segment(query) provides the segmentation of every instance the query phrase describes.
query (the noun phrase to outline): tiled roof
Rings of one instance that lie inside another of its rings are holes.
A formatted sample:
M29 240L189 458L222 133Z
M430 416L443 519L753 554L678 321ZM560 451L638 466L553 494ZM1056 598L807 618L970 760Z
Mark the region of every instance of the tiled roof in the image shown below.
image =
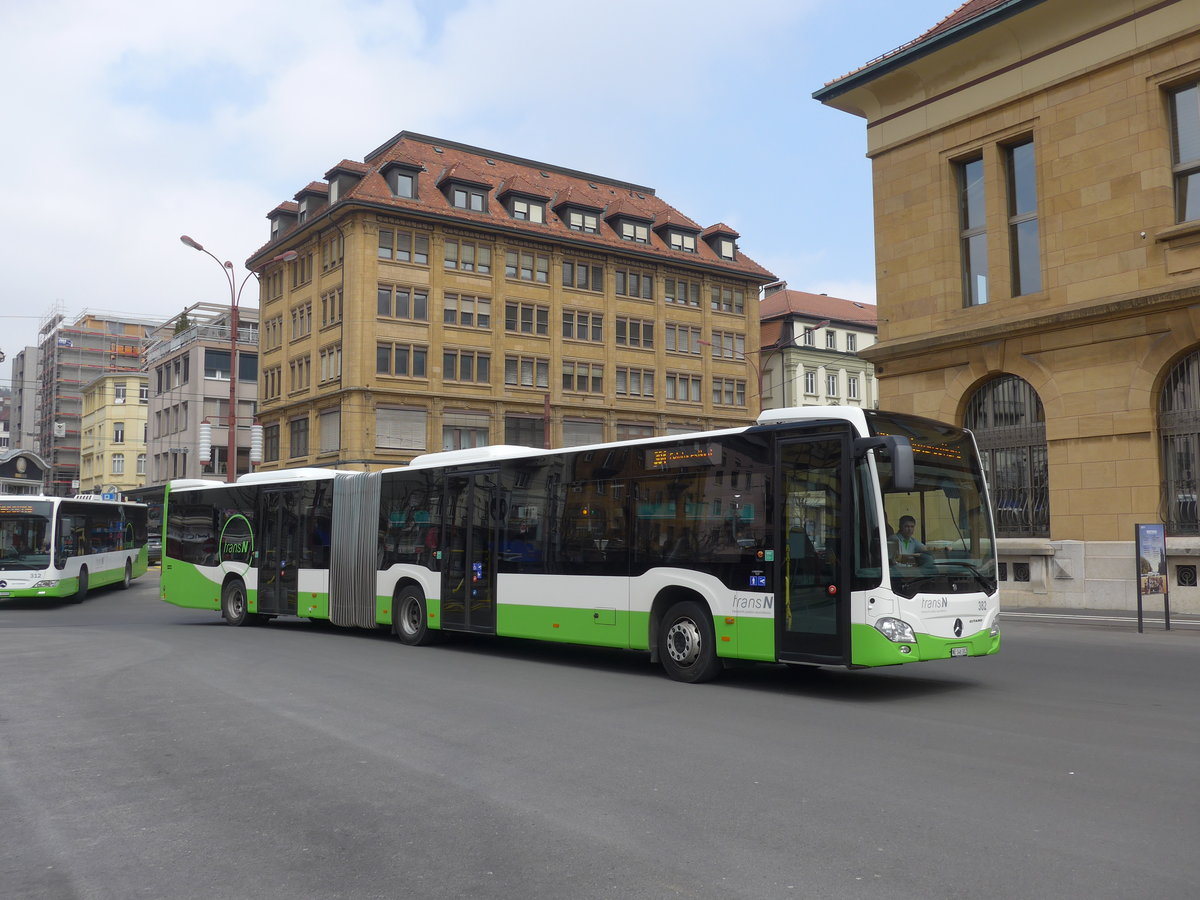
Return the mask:
M735 238L741 237L739 233L729 226L723 223L718 223L703 230L702 235L704 237L719 234L731 236Z
M399 213L457 220L463 224L498 228L531 238L566 240L581 246L594 245L597 249L644 257L649 262L674 262L681 265L700 264L768 282L775 276L738 250L736 260L722 259L707 243L698 240L695 254L673 249L655 232L646 244L624 241L608 224L613 215L625 215L649 222L669 220L683 224L693 221L657 196L651 188L403 131L364 158L365 175L334 204L318 213L317 220L356 201ZM604 220L597 234L569 230L562 218L548 213L544 223L513 219L494 194L486 212L474 212L453 207L438 186L449 180L469 181L495 188L502 185L518 192L554 198L553 208L571 205L604 211ZM396 198L380 173L391 162L425 169L418 182L418 198ZM726 225L706 229L705 234L738 234ZM251 262L289 235L284 235L254 252Z
M314 181L309 183L307 186L296 193L295 198L297 201L306 194L316 194L320 196L327 197L329 193L329 185L324 182L318 182Z
M358 162L343 159L341 162L331 168L326 172L324 177L328 179L338 172L345 172L357 175L362 175L369 171L370 167Z
M1000 7L1026 5L1030 0L967 0L930 28L915 38L898 47L871 60L845 74L826 83L825 87L828 88L863 72L884 62L906 54L963 25Z
M269 218L277 214L284 213L289 214L294 216L298 214L299 208L298 204L293 201L284 201L268 213L267 217Z
M877 328L877 310L875 305L817 294L785 289L770 294L763 298L759 305L759 312L765 334L768 321L777 319L781 321L789 315L805 316L818 320L828 320Z
M667 209L659 212L654 224L656 228L673 226L679 228L701 232L701 226L686 216L674 209Z
M510 193L514 193L549 200L552 194L544 187L536 184L527 178L518 174L506 178L497 192L497 197L503 197Z

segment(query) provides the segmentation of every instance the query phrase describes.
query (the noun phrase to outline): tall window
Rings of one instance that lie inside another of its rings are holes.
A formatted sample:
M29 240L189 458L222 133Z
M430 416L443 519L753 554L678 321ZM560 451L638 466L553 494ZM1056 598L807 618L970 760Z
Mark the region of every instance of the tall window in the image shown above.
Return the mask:
M289 454L291 458L307 456L308 450L309 420L305 418L292 420L289 424Z
M1012 291L1013 296L1036 293L1042 289L1039 246L1039 227L1037 209L1034 146L1032 139L1006 148Z
M115 422L113 426L113 444L123 444L125 440L125 426L123 422Z
M982 158L957 163L960 215L960 234L964 287L964 305L969 306L987 304L987 244L984 193L984 171Z
M1182 222L1200 219L1200 84L1193 84L1171 93L1173 166L1176 206L1176 221Z
M112 473L115 475L119 475L124 474L124 464L125 458L123 453L114 453L112 456Z
M1200 349L1193 352L1176 364L1166 379L1159 401L1159 423L1165 496L1165 517L1169 534L1182 535L1200 534L1200 512L1197 501L1197 472L1200 467Z
M994 502L997 534L1006 537L1049 536L1049 507L1047 453L1044 410L1038 395L1028 383L1016 376L1002 375L979 388L968 402L964 425L974 432Z

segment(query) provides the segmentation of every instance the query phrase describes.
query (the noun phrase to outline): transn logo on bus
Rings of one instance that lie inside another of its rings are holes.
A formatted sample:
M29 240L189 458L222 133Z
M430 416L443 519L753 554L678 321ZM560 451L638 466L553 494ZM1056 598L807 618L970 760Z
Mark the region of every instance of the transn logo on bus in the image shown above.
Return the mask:
M219 559L221 563L230 562L248 565L252 562L254 551L252 526L245 516L238 514L228 519L222 529L219 547Z

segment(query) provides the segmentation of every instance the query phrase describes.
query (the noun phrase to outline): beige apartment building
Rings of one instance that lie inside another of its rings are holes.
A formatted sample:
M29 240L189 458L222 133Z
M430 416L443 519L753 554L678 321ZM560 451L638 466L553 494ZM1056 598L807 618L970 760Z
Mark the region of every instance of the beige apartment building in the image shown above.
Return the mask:
M651 188L403 131L358 162L344 160L270 213L271 240L246 263L261 272L259 418L264 427L264 469L308 464L369 470L400 464L423 452L503 443L552 447L747 424L758 411L747 386L754 377L743 348L759 346L757 288L775 277L741 252L736 231L721 223L703 227L659 198Z
M927 33L815 92L817 100L865 119L875 198L879 342L864 353L877 367L882 407L918 413L973 427L984 452L997 515L1006 603L1131 609L1136 599L1133 542L1136 524L1165 523L1173 609L1200 610L1195 568L1200 548L1196 477L1200 437L1200 0L971 0Z
M147 458L146 434L148 401L147 378L144 373L122 372L101 374L83 387L82 403L79 492L84 493L108 493L119 494L146 484Z
M764 409L825 405L855 406L867 409L879 408L873 366L860 354L874 344L877 334L876 308L873 304L788 289L784 281L764 288L764 296L759 306L762 346L757 358Z

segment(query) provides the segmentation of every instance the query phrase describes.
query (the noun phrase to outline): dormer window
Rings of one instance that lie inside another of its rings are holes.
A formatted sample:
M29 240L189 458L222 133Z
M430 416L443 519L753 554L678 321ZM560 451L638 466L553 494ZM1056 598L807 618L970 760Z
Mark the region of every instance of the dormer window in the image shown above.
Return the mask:
M418 176L423 169L419 166L396 161L391 161L382 168L381 172L390 191L395 198L404 199L418 199Z
M672 229L668 233L670 247L674 250L690 253L696 253L696 238L695 234Z
M449 193L450 202L455 208L479 212L486 212L486 191L473 186L461 185L452 187Z
M731 238L722 237L718 239L716 248L719 256L724 259L731 260L735 259L735 241Z
M648 244L650 228L648 224L640 223L628 220L622 220L620 223L620 235L622 239L634 242Z
M303 223L307 221L308 217L310 200L307 197L299 201L298 210L298 222Z
M399 169L394 169L391 174L391 189L395 197L411 199L416 197L416 174Z
M575 210L569 210L567 216L567 221L568 227L572 230L593 234L598 233L598 224L599 218L596 214Z
M511 201L511 214L514 219L523 220L538 223L545 223L545 206L544 202L522 198L514 196Z
M281 234L282 228L280 220L276 218L271 220L270 239L272 241L276 240Z

